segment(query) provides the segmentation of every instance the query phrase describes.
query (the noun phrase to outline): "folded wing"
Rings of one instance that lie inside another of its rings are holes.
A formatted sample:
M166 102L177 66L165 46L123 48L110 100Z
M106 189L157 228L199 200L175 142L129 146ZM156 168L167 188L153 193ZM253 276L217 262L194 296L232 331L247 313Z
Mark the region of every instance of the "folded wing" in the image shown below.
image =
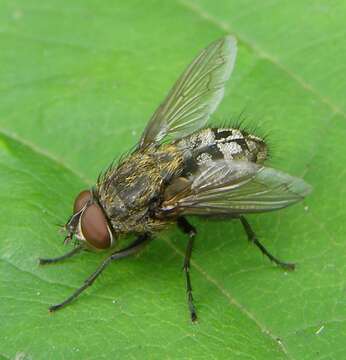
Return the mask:
M181 214L202 215L226 215L263 212L275 210L286 207L300 201L311 191L311 187L301 179L289 175L277 170L246 161L220 160L219 161L211 162L202 167L198 173L190 176L186 186L179 192L174 194L169 198L165 199L162 206L163 211Z
M144 148L150 144L160 142L165 136L170 135L173 139L185 136L204 126L210 116L215 110L219 104L223 96L225 83L229 78L233 68L236 56L237 49L235 37L228 36L210 44L207 48L203 50L187 68L175 84L164 101L159 107L153 115L146 128L142 136L139 144L139 148Z

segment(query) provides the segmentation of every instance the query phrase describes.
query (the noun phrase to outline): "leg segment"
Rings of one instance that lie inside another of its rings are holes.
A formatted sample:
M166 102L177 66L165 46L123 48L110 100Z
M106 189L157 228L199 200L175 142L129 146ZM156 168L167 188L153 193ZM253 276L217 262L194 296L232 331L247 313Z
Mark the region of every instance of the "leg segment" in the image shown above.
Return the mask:
M247 235L249 241L253 243L261 250L262 254L266 255L269 259L277 265L287 270L294 270L295 266L295 264L291 263L287 263L282 261L278 259L268 252L268 250L261 244L257 238L256 234L255 234L247 220L246 220L244 216L240 216L239 218Z
M75 247L72 250L61 256L54 258L39 258L39 264L42 265L56 263L71 257L78 253L85 248L84 247L83 245L79 245Z
M89 287L110 263L115 260L121 259L136 253L142 249L150 240L150 236L147 234L145 234L140 236L133 242L125 248L115 252L105 259L96 270L94 273L93 273L85 280L83 285L79 288L69 297L64 301L58 304L49 307L49 311L52 312L60 309L66 306L81 294L85 289Z
M196 229L183 217L178 218L178 226L184 233L189 235L189 240L186 248L183 268L186 278L186 289L188 305L192 322L197 321L197 316L194 304L193 303L192 289L190 275L190 261L195 235L196 237Z

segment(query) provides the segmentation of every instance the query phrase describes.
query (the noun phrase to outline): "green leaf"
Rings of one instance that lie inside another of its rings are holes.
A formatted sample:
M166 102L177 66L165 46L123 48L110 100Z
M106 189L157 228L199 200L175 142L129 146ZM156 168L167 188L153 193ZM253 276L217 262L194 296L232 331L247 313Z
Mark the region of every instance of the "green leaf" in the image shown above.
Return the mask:
M346 5L343 1L213 1L203 0L155 1L35 0L18 1L0 0L0 192L1 196L0 247L0 357L6 359L124 359L128 358L269 359L343 359L345 354L346 316L345 284L346 272L345 210L346 188L344 178L346 123L345 81L346 45L343 34ZM184 68L200 50L214 40L228 33L236 34L239 44L238 58L225 98L215 117L215 121L236 120L244 109L248 124L269 135L272 166L303 178L315 189L305 202L280 212L249 217L250 221L265 246L278 257L298 264L295 273L286 273L272 264L247 242L238 222L191 220L199 230L191 273L199 323L190 324L186 303L182 263L186 238L173 227L159 235L141 255L111 265L97 282L68 308L50 315L46 308L71 294L106 256L102 253L84 253L60 264L39 268L38 256L56 256L65 252L56 224L67 221L75 194L93 183L101 169L134 145L151 114Z

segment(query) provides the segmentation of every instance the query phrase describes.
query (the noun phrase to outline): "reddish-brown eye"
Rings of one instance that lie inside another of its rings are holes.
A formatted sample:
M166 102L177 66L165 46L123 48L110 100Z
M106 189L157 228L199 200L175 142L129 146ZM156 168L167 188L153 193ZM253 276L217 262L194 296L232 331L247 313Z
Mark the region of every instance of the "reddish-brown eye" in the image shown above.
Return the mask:
M87 203L91 198L91 192L88 190L83 190L76 198L74 204L74 208L73 210L74 214L75 214L81 210Z
M81 219L81 231L86 241L94 247L98 249L105 249L110 247L111 243L111 239L106 218L100 206L94 203L87 207L83 213Z

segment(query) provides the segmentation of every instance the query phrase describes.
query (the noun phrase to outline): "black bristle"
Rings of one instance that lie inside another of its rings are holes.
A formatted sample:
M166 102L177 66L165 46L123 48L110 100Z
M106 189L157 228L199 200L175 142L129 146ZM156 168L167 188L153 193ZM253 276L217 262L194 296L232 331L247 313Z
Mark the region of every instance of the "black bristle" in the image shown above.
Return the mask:
M244 108L240 113L235 115L230 115L229 119L217 119L213 121L212 125L207 127L226 129L236 129L241 131L245 136L250 134L259 137L267 146L267 160L272 160L272 154L275 153L275 144L273 147L272 135L269 130L265 130L260 126L258 121L255 122L250 119Z

